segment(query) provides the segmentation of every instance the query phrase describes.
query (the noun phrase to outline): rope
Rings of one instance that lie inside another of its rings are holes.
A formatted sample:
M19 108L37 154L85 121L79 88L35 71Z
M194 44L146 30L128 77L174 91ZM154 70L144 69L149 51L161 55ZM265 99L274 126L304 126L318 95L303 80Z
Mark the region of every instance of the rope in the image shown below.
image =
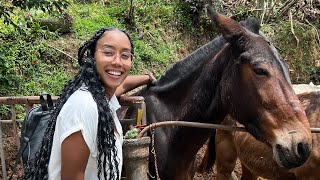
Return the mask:
M157 163L157 159L154 143L155 143L154 136L156 126L151 125L150 128L151 136L152 146L151 153L153 154L154 158L154 163L156 174L156 178L157 180L161 180L159 175Z
M230 126L218 124L200 123L196 122L176 121L164 121L162 122L153 123L147 126L139 133L138 138L140 138L149 130L151 134L151 144L152 142L151 149L152 147L151 152L153 154L154 158L154 164L156 172L156 177L152 177L152 178L156 178L157 180L161 180L158 171L157 162L157 158L155 150L154 141L154 137L155 129L159 127L170 126L181 126L198 128L217 129L231 131L236 131L247 132L245 128L243 127ZM320 128L310 128L312 133L320 133ZM151 174L148 175L151 176Z
M153 123L146 127L139 133L138 138L141 138L147 131L151 129L151 127L155 129L155 128L167 126L178 126L193 127L198 128L217 129L229 131L236 131L247 132L245 128L243 127L230 126L218 124L202 123L195 122L179 121L165 121L161 122ZM320 133L320 128L310 128L312 133Z

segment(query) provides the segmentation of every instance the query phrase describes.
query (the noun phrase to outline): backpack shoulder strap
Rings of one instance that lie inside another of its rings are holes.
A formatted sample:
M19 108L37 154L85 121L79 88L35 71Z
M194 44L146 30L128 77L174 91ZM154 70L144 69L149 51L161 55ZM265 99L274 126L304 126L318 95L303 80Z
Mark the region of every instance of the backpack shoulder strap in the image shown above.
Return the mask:
M41 107L43 111L47 111L49 109L53 109L53 102L50 94L46 92L42 92L40 96L40 101ZM48 96L47 97L45 101L44 96Z

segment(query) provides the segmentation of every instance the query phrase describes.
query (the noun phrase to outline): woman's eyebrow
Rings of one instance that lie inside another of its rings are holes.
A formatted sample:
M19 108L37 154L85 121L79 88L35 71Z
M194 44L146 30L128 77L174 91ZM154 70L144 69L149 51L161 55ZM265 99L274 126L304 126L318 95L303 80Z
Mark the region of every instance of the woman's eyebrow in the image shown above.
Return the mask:
M115 50L116 48L115 47L110 45L105 44L101 47L103 48L101 49L108 48ZM122 48L121 51L126 51L130 52L132 50L129 48Z
M105 44L101 46L103 47L101 48L107 48L116 49L114 47L110 45Z
M132 50L128 48L123 48L122 51L126 51L130 52Z

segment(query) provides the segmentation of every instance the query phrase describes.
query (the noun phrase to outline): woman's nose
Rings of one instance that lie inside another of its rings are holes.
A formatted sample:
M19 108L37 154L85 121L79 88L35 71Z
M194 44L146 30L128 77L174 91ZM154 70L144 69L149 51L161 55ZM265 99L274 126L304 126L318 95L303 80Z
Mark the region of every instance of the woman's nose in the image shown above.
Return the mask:
M119 55L118 54L112 62L112 64L117 64L122 65L121 56Z

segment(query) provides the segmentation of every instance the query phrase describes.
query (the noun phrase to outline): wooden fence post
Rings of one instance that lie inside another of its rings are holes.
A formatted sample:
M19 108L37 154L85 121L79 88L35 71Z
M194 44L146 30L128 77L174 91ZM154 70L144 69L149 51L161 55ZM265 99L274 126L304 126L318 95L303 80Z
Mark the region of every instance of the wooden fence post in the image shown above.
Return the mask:
M1 162L2 170L3 180L7 180L7 174L5 160L4 150L3 145L2 130L1 121L1 116L0 119L0 154Z

